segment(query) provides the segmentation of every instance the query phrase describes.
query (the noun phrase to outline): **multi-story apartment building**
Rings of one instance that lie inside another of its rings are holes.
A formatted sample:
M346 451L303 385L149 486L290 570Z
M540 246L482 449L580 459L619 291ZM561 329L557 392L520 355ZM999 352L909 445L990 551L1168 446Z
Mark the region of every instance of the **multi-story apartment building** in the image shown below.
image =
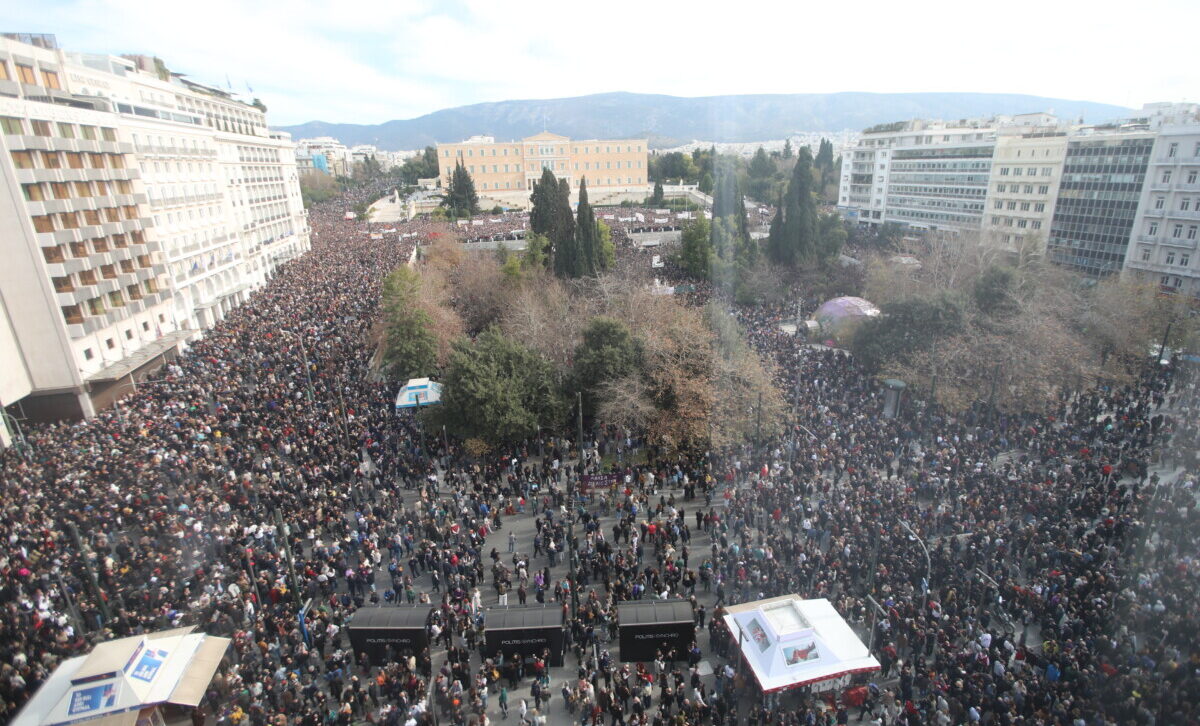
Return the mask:
M1044 253L1056 202L1069 129L1052 116L1044 114L1029 114L1016 117L1013 123L998 127L992 169L982 226L984 240L1010 251L1029 249Z
M350 150L338 140L331 137L318 137L307 139L302 139L297 142L297 146L302 154L307 154L312 160L314 169L335 176L349 176L352 159Z
M181 338L173 318L167 272L130 138L103 104L70 94L66 89L64 63L51 38L44 37L36 44L0 37L0 78L20 80L0 82L0 244L6 264L0 266L0 294L14 341L8 348L4 377L18 382L6 395L25 394L19 401L2 400L7 416L49 418L86 416L110 401L123 379L172 356Z
M590 193L625 191L637 193L648 191L648 142L644 139L606 140L572 140L567 137L543 132L518 141L497 143L491 136L476 136L457 144L439 144L437 148L441 185L446 188L456 165L461 163L472 177L478 195L496 198L527 199L534 183L541 177L544 168L549 168L559 179L567 179L572 189L578 189L580 180L586 179Z
M996 120L989 119L952 122L917 120L880 125L864 130L856 146L847 150L843 162L839 196L839 210L849 219L873 226L891 222L922 229L959 231L980 229L996 134Z
M1200 263L1197 246L1200 235L1200 126L1193 111L1191 124L1171 124L1160 127L1148 160L1147 182L1143 187L1125 258L1125 274L1141 280L1155 282L1165 291L1176 292L1200 299Z
M124 389L106 391L106 385L155 365L185 339L214 324L272 275L279 264L303 253L309 246L307 222L300 198L294 148L288 136L268 131L262 109L168 72L157 59L59 52L50 36L40 37L36 44L25 37L0 39L0 54L9 59L0 79L0 104L4 104L6 159L18 172L39 172L41 165L59 164L68 178L48 180L49 186L17 186L27 203L53 204L52 215L32 213L37 245L48 231L66 239L65 229L85 228L86 235L56 253L43 246L47 261L67 266L49 270L58 294L81 298L77 304L63 306L75 379L62 369L52 375L59 389L72 391L79 405L66 405L63 399L46 408L47 415L89 415ZM138 229L92 238L92 216L104 222L137 218ZM119 144L118 159L95 161L88 151L68 146ZM39 329L16 326L21 351L47 348L47 342L25 340ZM74 260L102 251L113 259L93 272ZM124 203L118 213L99 208L93 198L116 194ZM133 325L117 325L121 313L154 307L150 317L133 315ZM93 179L95 162L103 169L122 169L111 179ZM98 275L105 300L84 299ZM120 300L108 289L111 269L122 286ZM31 393L45 401L47 384L37 379ZM120 249L149 245L126 260ZM136 275L140 292L133 290L121 273ZM82 214L81 220L54 216L71 210ZM24 80L5 85L10 68ZM47 150L62 150L64 157L38 155ZM119 327L100 326L100 317ZM3 242L18 245L19 235ZM54 368L36 365L49 375Z

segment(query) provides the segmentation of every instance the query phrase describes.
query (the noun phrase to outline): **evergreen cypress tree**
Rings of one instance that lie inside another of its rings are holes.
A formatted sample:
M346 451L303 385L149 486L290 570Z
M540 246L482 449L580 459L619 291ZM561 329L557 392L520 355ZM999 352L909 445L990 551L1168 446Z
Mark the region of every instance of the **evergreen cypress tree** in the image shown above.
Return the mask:
M534 182L531 198L530 229L535 233L547 236L553 241L552 231L555 205L557 196L557 181L552 171L548 168L543 170L540 181Z
M588 195L585 180L580 180L579 199L576 217L576 237L581 263L582 274L594 276L602 267L599 233L593 210L588 201Z
M477 214L479 210L478 203L478 197L475 190L473 180L462 163L458 161L452 174L444 205L453 210L456 216Z
M557 276L575 278L584 274L584 263L576 235L575 224L569 205L569 186L564 178L555 184L552 180L546 188L547 195L552 201L550 236L554 246L554 268Z
M779 264L793 266L810 261L816 256L819 242L819 231L816 205L812 192L813 180L811 152L806 147L801 147L796 164L777 218L778 224L772 221L772 235L769 239L768 248L772 260Z

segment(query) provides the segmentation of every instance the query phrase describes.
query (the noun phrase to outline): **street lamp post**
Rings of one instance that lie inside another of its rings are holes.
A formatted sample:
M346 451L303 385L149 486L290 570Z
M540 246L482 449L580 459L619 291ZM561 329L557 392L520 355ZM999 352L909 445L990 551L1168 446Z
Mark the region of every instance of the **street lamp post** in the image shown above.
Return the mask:
M929 593L931 582L931 560L929 552L924 542L906 521L900 519L899 523L917 542L923 551L926 563L926 575L924 581L924 593Z

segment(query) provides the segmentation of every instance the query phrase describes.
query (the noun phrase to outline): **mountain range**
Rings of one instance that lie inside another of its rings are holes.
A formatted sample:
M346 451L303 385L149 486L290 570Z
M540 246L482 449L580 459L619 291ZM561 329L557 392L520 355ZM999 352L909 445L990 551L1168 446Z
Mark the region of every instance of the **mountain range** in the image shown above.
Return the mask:
M966 93L858 93L728 95L691 97L616 92L575 97L539 100L514 100L467 105L438 111L414 118L371 125L315 121L277 128L291 133L295 139L330 135L347 145L372 144L384 150L416 149L440 142L456 142L477 134L491 135L500 140L518 139L546 129L573 138L649 138L651 147L666 148L691 141L744 142L777 139L803 132L858 130L877 124L916 118L953 119L1033 112L1052 112L1064 120L1099 122L1130 116L1132 109L1100 103L1015 94Z

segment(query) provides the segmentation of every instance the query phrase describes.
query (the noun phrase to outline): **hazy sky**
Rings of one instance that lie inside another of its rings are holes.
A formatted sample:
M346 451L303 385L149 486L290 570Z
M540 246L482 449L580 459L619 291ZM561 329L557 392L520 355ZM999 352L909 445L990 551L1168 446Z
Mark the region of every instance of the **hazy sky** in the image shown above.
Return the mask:
M743 0L715 2L524 0L208 0L183 3L176 0L5 0L3 31L53 32L68 51L158 54L172 70L224 87L227 76L235 92L246 93L248 85L268 105L271 124L282 125L314 120L367 123L410 117L455 105L518 98L548 98L619 90L689 96L742 93L974 91L1024 93L1139 107L1143 102L1197 100L1200 81L1192 33L1200 17L1200 1L1146 0L1137 3L1051 0L1002 6L960 0L823 2Z

